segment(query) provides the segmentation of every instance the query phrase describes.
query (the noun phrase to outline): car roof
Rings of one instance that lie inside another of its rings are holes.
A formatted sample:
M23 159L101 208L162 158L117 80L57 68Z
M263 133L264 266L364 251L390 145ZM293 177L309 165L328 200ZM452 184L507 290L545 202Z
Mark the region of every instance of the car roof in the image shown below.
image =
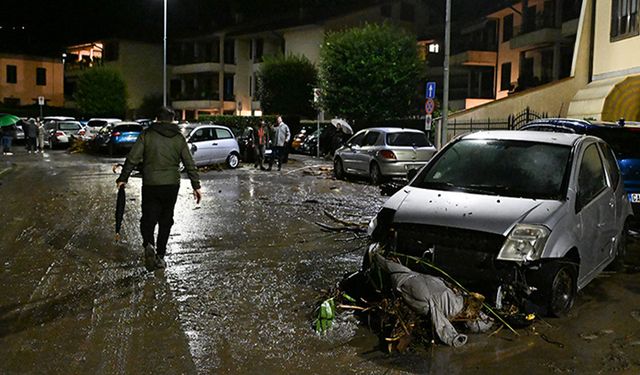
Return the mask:
M117 122L121 122L122 120L123 119L115 118L92 118L87 121L105 121L110 123Z
M42 119L45 121L49 121L53 120L54 121L73 121L77 120L73 117L65 116L47 116Z
M110 124L113 125L115 128L115 126L128 125L142 126L141 124L137 122L125 121L120 121L122 122L117 122Z
M192 130L198 128L211 127L220 128L224 129L231 130L230 128L222 125L212 124L188 124L184 127L190 130Z
M584 137L583 135L579 134L531 131L521 131L508 130L504 131L481 131L464 135L460 139L487 139L504 140L525 141L573 146L577 140Z
M367 128L360 131L377 131L385 133L407 132L422 133L424 133L422 131L410 128L385 127L374 127L370 128Z

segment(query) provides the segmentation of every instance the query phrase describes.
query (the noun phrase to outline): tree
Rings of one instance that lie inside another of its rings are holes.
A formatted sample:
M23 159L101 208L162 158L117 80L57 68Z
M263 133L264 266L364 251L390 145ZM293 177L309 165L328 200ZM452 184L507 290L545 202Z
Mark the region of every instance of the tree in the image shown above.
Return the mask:
M312 117L315 113L313 106L313 89L317 83L317 71L315 67L305 56L293 55L284 56L278 55L274 56L265 56L258 76L259 83L258 94L263 112L267 114L274 114L279 113L283 114L298 115L305 117Z
M118 71L112 69L101 67L97 67L88 70L81 75L78 81L74 97L79 109L83 114L98 117L124 117L127 110L127 91L126 84Z
M388 24L369 24L362 27L349 29L341 32L334 32L327 35L321 49L320 56L321 60L320 73L323 106L329 113L354 120L380 120L404 117L417 111L414 105L423 73L423 65L418 56L416 37L408 32Z

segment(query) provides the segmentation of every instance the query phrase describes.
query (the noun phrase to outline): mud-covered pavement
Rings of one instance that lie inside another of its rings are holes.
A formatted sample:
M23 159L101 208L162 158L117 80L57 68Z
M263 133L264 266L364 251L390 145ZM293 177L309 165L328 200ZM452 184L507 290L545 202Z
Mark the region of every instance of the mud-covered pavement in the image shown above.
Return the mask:
M639 243L631 243L631 262L625 274L604 273L581 292L569 317L536 322L531 328L519 330L518 338L505 329L494 335L470 335L468 345L455 349L440 345L428 346L403 354L386 354L374 334L348 320L338 322L326 337L317 336L311 329L311 316L318 299L346 273L357 270L366 241L351 233L323 232L314 222L333 224L323 211L349 221L364 221L373 216L384 200L375 188L364 183L344 182L303 172L320 162L298 155L279 172L260 172L247 165L237 170L213 170L202 174L204 201L196 207L187 179L182 182L167 258L168 269L149 273L144 270L138 229L140 180L132 177L127 189L127 207L123 227L124 243L114 243L115 176L111 171L112 159L54 151L44 156L20 154L0 160L0 180L0 373L126 374L231 373L514 373L640 373L640 278Z

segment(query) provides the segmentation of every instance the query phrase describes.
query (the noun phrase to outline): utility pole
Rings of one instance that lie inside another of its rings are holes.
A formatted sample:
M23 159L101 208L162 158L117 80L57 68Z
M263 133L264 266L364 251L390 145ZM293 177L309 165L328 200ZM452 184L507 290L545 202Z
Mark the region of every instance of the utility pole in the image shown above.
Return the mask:
M443 101L441 110L442 112L441 129L440 133L441 137L441 141L440 146L443 147L447 142L447 129L449 97L449 68L450 46L450 33L451 11L451 0L446 0L445 29L445 34L444 65L443 69L444 73L443 82Z
M167 1L169 0L164 0L164 23L163 46L163 106L166 107L167 105Z

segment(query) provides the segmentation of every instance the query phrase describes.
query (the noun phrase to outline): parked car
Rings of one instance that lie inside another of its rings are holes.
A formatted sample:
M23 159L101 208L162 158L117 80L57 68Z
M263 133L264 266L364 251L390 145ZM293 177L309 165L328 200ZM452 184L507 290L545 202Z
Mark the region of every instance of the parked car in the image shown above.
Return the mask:
M72 143L74 139L78 139L82 136L83 128L79 121L57 120L49 120L44 126L46 132L45 139L45 143L51 148L68 146Z
M615 157L606 143L597 137L529 131L494 131L468 134L454 139L423 168L408 185L392 196L370 224L369 235L389 251L411 255L431 262L463 284L485 293L487 299L499 305L511 300L515 306L550 315L563 315L571 308L578 290L582 289L615 259L618 265L624 258L627 232L626 225L632 213Z
M95 137L94 144L100 148L107 148L109 155L112 155L123 150L131 148L143 130L143 126L135 122L117 122L103 127Z
M100 130L109 125L113 125L114 124L122 121L121 119L113 118L91 118L87 123L85 127L85 133L83 139L90 141L94 139L100 131Z
M334 174L339 180L350 174L368 176L373 184L379 184L389 177L404 177L409 170L422 168L431 158L436 150L429 142L424 132L412 129L396 128L370 128L359 131L347 141L345 145L336 150L334 158Z
M196 166L200 166L221 163L226 163L229 168L236 168L239 164L239 160L240 152L238 143L231 129L223 126L215 125L204 125L192 124L182 128L183 133L190 147Z
M612 149L616 156L617 162L621 171L625 189L633 209L635 218L640 218L640 127L633 125L620 126L616 123L604 122L594 122L583 120L559 118L549 118L536 120L527 124L520 130L548 131L591 135L603 139Z

